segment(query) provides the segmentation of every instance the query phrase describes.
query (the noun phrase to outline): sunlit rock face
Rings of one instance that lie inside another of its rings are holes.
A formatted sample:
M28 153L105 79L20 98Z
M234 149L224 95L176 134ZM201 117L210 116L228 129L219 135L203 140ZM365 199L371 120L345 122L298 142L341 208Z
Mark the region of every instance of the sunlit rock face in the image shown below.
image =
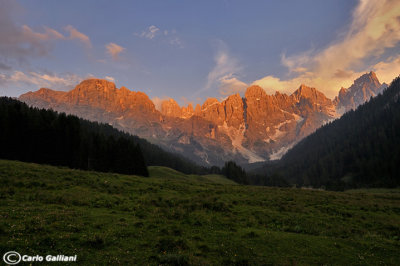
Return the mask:
M334 100L336 104L338 112L342 114L343 113L356 108L367 101L372 97L376 96L386 88L389 86L385 83L381 84L378 79L375 73L371 71L370 73L367 73L356 79L349 89L341 88L338 95Z
M197 104L195 108L190 104L182 108L174 99L162 100L160 110L156 109L154 104L145 93L132 91L124 87L116 88L114 83L100 79L89 79L82 82L69 92L55 91L43 88L35 92L30 92L20 96L20 100L30 105L73 114L86 119L102 122L147 139L168 150L173 151L204 165L222 165L225 161L234 160L243 164L264 161L270 159L279 159L290 147L325 123L338 117L338 110L349 110L368 100L370 96L376 95L383 87L379 82L375 74L371 72L362 76L348 89L341 89L333 102L317 89L302 85L290 95L277 92L273 95L269 95L259 86L248 87L243 98L238 94L234 94L221 101L215 98L208 98L202 105Z

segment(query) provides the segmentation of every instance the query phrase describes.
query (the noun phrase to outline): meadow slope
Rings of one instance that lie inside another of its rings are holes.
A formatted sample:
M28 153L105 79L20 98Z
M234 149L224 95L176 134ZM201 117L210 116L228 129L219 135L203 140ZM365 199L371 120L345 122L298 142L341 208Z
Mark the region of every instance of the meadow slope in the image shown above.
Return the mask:
M290 265L328 264L347 265L377 265L381 264L400 265L400 190L358 190L346 192L337 192L245 186L234 184L220 176L188 176L167 168L150 167L150 178L75 170L13 161L0 160L0 179L1 183L0 198L0 250L2 254L12 249L22 254L77 254L79 265L127 264L134 265L183 265L187 264L198 265L222 264L231 265L254 265L267 264Z

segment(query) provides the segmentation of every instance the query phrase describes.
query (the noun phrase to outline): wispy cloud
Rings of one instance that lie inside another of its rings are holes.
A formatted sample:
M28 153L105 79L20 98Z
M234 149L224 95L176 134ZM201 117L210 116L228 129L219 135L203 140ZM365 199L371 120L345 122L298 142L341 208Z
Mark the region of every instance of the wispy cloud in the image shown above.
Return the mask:
M221 79L219 89L220 94L225 96L234 94L239 93L239 94L245 92L245 90L248 86L248 84L236 78L237 77L226 76Z
M12 67L6 64L7 63L0 62L0 70L11 70L12 68Z
M166 29L163 30L158 27L154 25L150 26L140 33L134 33L134 35L138 37L143 38L150 40L156 39L157 36L165 42L173 46L180 47L178 48L182 48L184 47L183 42L175 29L170 30Z
M81 32L80 33L77 29L70 25L69 25L65 27L65 29L68 33L69 31L69 35L68 39L76 39L80 41L86 45L87 47L91 48L92 46L91 42L89 37Z
M161 111L162 102L170 99L170 97L166 97L166 96L161 98L159 97L154 97L151 99L154 104L156 109L159 111Z
M386 83L390 83L394 77L396 77L400 75L400 55L399 55L388 58L387 60L376 63L371 69L375 71L380 80L386 82Z
M0 83L6 87L25 86L36 89L43 87L55 89L60 90L70 90L80 82L84 79L77 75L73 74L69 74L57 75L53 73L43 73L33 72L14 71L11 75L2 74L0 77Z
M353 80L362 73L384 65L387 69L391 69L385 65L390 63L392 67L396 66L397 61L382 57L387 49L396 46L400 40L400 2L395 0L383 0L379 1L371 0L360 0L352 15L352 21L347 31L339 35L336 41L333 42L322 50L311 50L298 54L290 56L282 55L282 62L289 70L290 79L281 80L273 76L267 76L254 82L267 89L274 89L286 91L294 90L299 84L304 83L318 88L325 92L328 96L333 97L341 86L350 86ZM390 81L395 76L389 77L385 77L378 72L378 76L384 81ZM366 60L376 62L365 66ZM398 68L396 72L400 72Z
M112 82L115 82L115 78L110 76L105 76L105 80L106 79Z
M111 56L114 61L118 60L119 58L120 53L127 49L115 43L110 43L106 45L106 47L107 53Z
M62 34L55 30L48 27L44 27L45 31L44 33L35 32L28 26L23 24L22 29L22 34L25 40L36 41L45 41L61 39L65 39L65 38Z
M172 37L169 41L169 44L173 45L171 46L176 46L180 48L183 48L184 47L183 43L179 37L175 36L176 37Z
M70 36L66 36L55 29L45 26L35 30L27 25L18 26L14 21L14 11L18 9L18 5L16 1L1 1L0 16L0 63L8 66L27 62L34 57L40 57L47 56L52 49L55 40L63 40L78 39L88 45L90 45L90 38L81 33L71 26L68 26L64 29L70 32ZM8 64L5 63L7 60Z
M156 37L156 35L157 35L161 33L159 28L153 25L150 25L146 30L139 34L135 34L138 36L145 38L150 39L150 40Z
M246 89L247 85L246 83L241 81L237 78L237 74L243 69L239 64L238 60L234 57L229 55L228 47L221 41L219 41L218 46L218 50L214 58L215 65L212 70L208 73L206 85L201 91L205 91L214 88L219 90L222 95L227 95L235 93L241 93Z

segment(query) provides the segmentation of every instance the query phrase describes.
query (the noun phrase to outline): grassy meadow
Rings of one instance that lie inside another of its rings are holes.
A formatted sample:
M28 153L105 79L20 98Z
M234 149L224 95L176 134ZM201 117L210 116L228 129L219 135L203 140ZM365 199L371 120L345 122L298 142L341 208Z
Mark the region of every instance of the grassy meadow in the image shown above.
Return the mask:
M0 160L0 248L1 254L11 250L30 255L62 254L69 255L78 255L78 262L70 265L288 265L400 265L400 189L387 190L383 189L333 192L287 188L278 188L243 186L217 175L200 176L186 175L165 167L149 167L150 178L84 171L12 161Z

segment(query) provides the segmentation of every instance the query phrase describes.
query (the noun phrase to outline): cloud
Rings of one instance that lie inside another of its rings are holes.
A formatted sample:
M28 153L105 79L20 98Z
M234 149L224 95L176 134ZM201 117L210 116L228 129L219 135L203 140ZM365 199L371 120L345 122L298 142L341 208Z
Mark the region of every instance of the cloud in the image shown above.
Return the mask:
M140 33L134 33L134 35L143 38L150 40L154 39L158 36L165 42L173 46L179 47L180 48L184 48L183 42L175 29L170 30L164 29L166 30L163 30L154 25L151 25L145 30Z
M14 65L28 62L31 58L47 56L52 49L54 41L74 39L79 39L88 45L90 45L90 41L88 37L81 33L71 26L67 26L66 29L70 31L70 35L68 38L58 31L49 27L45 26L38 30L34 30L30 26L26 25L19 26L14 22L15 14L21 9L16 1L1 0L0 17L0 61L7 62L7 65Z
M28 25L18 26L14 23L13 18L14 10L17 9L17 3L14 1L2 1L0 11L0 59L19 62L26 62L29 57L38 57L47 55L51 48L48 42L49 40L63 39L63 35L53 29L44 26L44 32L35 32Z
M78 75L72 74L67 74L57 75L53 73L44 73L32 72L15 71L11 74L0 74L0 84L4 84L2 85L9 88L19 87L23 87L31 89L37 89L43 87L49 88L57 90L69 90L75 87L79 83L84 79Z
M376 73L381 82L385 82L389 84L396 77L400 75L400 55L395 56L389 58L389 59L385 61L381 61L375 64L372 68Z
M161 111L162 102L170 99L170 97L161 97L163 98L158 97L154 97L151 99L155 106L155 108L159 111Z
M44 27L45 31L44 33L35 32L28 26L23 24L22 29L22 34L25 40L34 41L45 41L61 39L65 39L65 38L62 34L55 30L47 27Z
M263 88L267 93L271 95L275 93L275 91L279 91L283 93L290 93L293 87L294 88L300 85L296 79L292 80L289 80L285 81L271 75L269 75L253 82L252 85L257 85Z
M76 39L80 41L85 44L88 48L91 48L92 46L90 39L88 36L78 31L77 29L70 25L69 25L64 28L68 33L69 31L69 35L68 39Z
M11 70L12 68L12 67L4 63L0 62L0 70Z
M339 69L337 69L333 76L336 78L340 78L338 79L345 78L343 79L348 78L353 77L354 73L353 71L347 71Z
M30 72L26 74L20 71L15 71L10 80L12 82L20 82L28 84L33 84L39 87L48 87L48 88L64 90L72 88L82 81L82 78L74 74L70 74L62 76L58 76L54 74L51 75L47 74L42 74L35 72Z
M372 69L386 66L385 64L395 64L395 61L388 62L388 58L384 59L385 52L389 48L395 47L400 42L400 2L393 0L383 0L379 1L369 0L360 0L352 15L352 21L346 32L340 34L336 40L322 50L311 49L302 53L291 56L282 55L281 63L288 68L290 79L282 80L272 76L267 76L253 83L258 84L256 83L270 86L275 85L277 90L292 91L298 87L301 83L304 83L322 90L327 96L332 97L336 95L340 87L346 87L350 86L355 78L364 73ZM384 73L377 73L378 77L385 81ZM367 64L365 62L375 62ZM289 89L288 86L294 86Z
M110 76L105 76L105 80L106 79L112 82L115 82L115 78Z
M111 56L113 60L118 60L119 58L119 54L125 50L125 48L121 46L114 43L110 43L106 45L107 53Z
M176 46L180 48L183 48L184 46L180 38L178 37L174 37L169 40L169 44L170 44L174 46Z
M244 93L246 89L248 86L249 85L244 82L239 80L235 77L229 76L225 76L227 77L223 77L220 81L219 91L221 95L230 95L238 93Z
M214 58L215 64L214 68L209 72L207 78L207 82L204 88L199 92L208 90L212 88L217 88L222 95L226 95L235 93L239 93L243 92L247 88L247 84L239 80L236 76L242 69L237 59L229 55L228 49L226 45L220 40L218 50Z
M151 25L144 31L140 34L134 34L140 37L146 38L151 40L152 39L156 37L160 32L160 29L157 27L153 25ZM169 33L167 32L168 33L164 35L166 35Z

